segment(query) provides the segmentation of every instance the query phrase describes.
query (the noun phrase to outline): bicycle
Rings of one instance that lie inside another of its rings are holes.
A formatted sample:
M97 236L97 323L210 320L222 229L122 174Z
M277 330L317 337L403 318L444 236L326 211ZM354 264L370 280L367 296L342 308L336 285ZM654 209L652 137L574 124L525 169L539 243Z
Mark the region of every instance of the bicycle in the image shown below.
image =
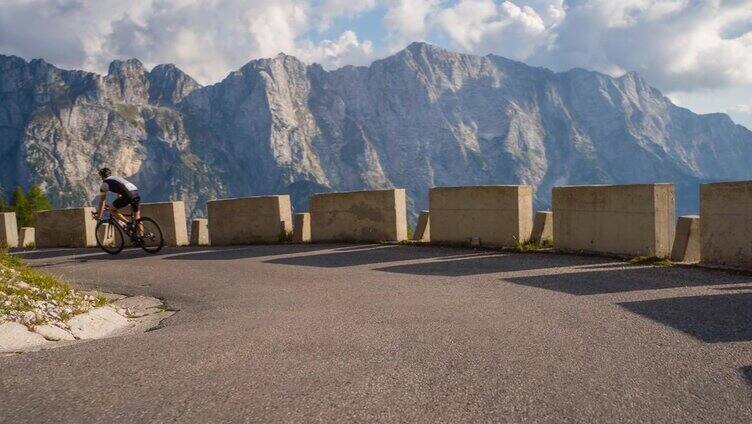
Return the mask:
M148 217L142 217L135 221L133 214L122 214L128 219L127 223L120 222L109 213L107 218L99 219L95 230L97 245L106 252L113 255L120 253L124 247L125 243L125 236L128 236L132 245L140 247L145 251L151 254L155 254L161 250L164 245L163 233L158 223L154 220ZM109 212L109 206L104 209ZM93 211L91 215L96 215ZM141 234L139 235L139 227Z

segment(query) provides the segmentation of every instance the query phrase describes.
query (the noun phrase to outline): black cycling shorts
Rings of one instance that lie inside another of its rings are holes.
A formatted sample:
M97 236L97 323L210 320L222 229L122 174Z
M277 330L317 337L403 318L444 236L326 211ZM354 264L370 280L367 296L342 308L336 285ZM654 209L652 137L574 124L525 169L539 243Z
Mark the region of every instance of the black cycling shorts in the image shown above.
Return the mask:
M139 209L140 201L140 196L138 191L131 191L126 194L119 197L113 201L112 205L117 209L121 209L129 205L132 207L132 211L136 213Z

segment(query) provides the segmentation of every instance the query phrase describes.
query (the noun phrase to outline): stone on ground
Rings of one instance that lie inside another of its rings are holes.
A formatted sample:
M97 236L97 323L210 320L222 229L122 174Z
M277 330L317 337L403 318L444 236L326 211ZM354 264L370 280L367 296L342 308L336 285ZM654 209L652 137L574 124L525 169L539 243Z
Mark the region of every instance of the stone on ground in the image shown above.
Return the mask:
M0 353L15 352L37 347L41 346L49 342L41 335L30 331L24 325L13 322L8 322L0 325Z
M75 316L68 321L72 334L79 339L95 339L107 337L113 335L119 331L131 326L127 318L117 313L113 308L105 306L97 308L83 314Z
M139 295L118 300L112 303L113 306L130 311L129 317L139 317L159 312L161 311L162 303L158 298L142 296Z
M73 335L67 331L59 327L51 325L41 325L34 328L35 332L41 335L47 340L52 341L71 340L75 340Z

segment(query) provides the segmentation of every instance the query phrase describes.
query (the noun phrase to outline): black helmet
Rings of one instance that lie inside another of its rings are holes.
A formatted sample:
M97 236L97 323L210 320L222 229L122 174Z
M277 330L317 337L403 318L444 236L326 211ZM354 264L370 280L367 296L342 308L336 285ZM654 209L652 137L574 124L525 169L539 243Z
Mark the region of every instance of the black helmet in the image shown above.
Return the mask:
M110 169L106 167L103 168L98 171L100 172L98 172L101 178L104 179L108 177L112 174Z

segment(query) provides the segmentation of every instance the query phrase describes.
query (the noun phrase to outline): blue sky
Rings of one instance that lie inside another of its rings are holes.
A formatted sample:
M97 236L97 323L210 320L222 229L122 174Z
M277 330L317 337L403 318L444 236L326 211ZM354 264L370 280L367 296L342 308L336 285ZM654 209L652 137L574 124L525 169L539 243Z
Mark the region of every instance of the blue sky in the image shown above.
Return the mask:
M252 59L288 52L307 62L317 62L330 69L349 64L364 65L395 52L413 41L425 41L456 51L483 55L493 53L558 71L581 67L616 75L635 70L677 103L700 113L725 112L752 129L752 0L317 0L89 0L4 0L0 12L0 53L15 54L28 59L40 57L59 66L105 72L110 60L137 57L149 66L164 63L174 63L204 84L215 82Z

